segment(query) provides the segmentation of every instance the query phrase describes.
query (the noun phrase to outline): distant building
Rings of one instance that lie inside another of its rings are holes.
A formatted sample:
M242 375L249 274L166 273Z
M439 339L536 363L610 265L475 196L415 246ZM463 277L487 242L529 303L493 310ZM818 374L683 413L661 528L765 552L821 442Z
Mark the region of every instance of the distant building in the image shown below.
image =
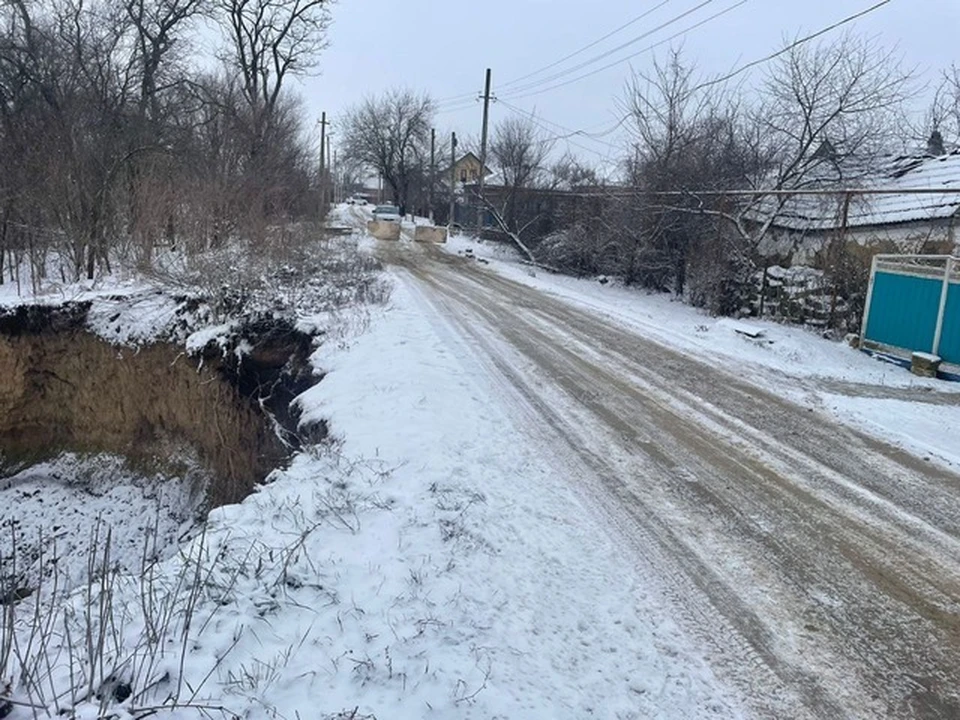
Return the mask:
M464 184L478 184L480 176L480 171L482 164L477 156L471 152L467 152L456 161L453 174L457 183ZM451 176L449 165L441 177L447 185ZM487 167L484 174L484 178L490 176L494 172Z

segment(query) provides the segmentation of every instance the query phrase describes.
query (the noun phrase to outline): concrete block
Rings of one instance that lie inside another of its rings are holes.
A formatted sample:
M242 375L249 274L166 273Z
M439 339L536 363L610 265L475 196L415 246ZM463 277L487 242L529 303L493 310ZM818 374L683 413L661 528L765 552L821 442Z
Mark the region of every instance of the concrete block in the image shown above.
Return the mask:
M367 222L367 230L373 237L379 240L394 241L398 241L400 238L401 227L399 223L383 221L372 220Z
M416 242L439 243L445 243L447 240L447 228L423 225L419 225L415 227L414 239Z
M915 375L922 377L936 377L942 360L939 356L933 355L928 353L914 352L911 356L911 372Z

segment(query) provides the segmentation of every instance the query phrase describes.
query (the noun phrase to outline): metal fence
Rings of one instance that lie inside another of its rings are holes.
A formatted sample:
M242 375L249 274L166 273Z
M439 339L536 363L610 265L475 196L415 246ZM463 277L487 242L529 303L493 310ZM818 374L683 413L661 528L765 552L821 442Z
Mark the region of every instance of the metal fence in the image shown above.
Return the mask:
M869 284L861 331L862 347L929 353L940 356L946 362L960 365L960 258L940 255L878 255L873 258Z

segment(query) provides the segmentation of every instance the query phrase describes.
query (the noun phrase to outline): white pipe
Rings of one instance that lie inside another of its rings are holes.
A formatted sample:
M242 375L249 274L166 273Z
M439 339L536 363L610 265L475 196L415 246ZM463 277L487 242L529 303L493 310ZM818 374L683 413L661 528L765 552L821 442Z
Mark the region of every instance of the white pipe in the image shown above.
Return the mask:
M945 312L949 289L951 275L953 271L954 258L950 257L946 262L938 313L932 349L931 351L933 355L938 355L941 338Z
M871 305L878 259L883 256L876 255L872 258L871 265L871 269L862 321L860 336L860 345L866 338L866 331Z

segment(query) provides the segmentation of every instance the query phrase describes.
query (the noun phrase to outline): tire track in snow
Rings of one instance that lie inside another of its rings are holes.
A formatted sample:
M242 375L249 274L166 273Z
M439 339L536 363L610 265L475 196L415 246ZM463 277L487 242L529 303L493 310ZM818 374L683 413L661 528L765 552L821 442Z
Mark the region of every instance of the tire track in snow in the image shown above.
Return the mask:
M955 559L924 551L925 544L951 546L956 543L956 476L931 468L894 449L818 418L808 418L806 411L718 373L531 290L450 258L420 267L430 252L403 263L425 284L506 377L595 472L611 497L643 515L635 523L662 546L658 563L672 572L677 588L694 583L772 670L819 716L901 715L954 718L957 647L956 636L957 571ZM813 642L775 636L786 617L801 631L805 624L794 608L770 617L771 607L729 581L738 576L764 579L798 606L813 578L822 600L816 620L832 627L838 638ZM612 441L644 457L665 475L687 477L650 503L619 481L627 462L596 446ZM757 427L771 420L771 412L757 412L757 406L771 403L799 429L826 446L820 454L810 447L811 437L791 436L789 443ZM723 567L723 557L705 557L714 546L681 537L670 521L689 531L701 523L713 542L727 541L726 553L745 564L741 569ZM556 409L570 410L571 400L584 409L579 423L606 426L606 438L587 437ZM657 393L657 385L674 382L685 369L700 386L701 408L689 387ZM955 502L937 512L917 488ZM890 488L890 479L910 479L913 496ZM601 358L590 363L582 343L600 346ZM545 400L551 386L568 400L555 406ZM658 373L628 354L629 344L637 357L655 361ZM811 661L785 645L794 643L817 657ZM660 429L639 438L634 423ZM506 361L504 342L523 362ZM733 442L732 433L748 434L751 444ZM887 480L887 487L866 480L871 473ZM701 510L707 507L722 520L712 519ZM615 391L598 392L598 383Z

